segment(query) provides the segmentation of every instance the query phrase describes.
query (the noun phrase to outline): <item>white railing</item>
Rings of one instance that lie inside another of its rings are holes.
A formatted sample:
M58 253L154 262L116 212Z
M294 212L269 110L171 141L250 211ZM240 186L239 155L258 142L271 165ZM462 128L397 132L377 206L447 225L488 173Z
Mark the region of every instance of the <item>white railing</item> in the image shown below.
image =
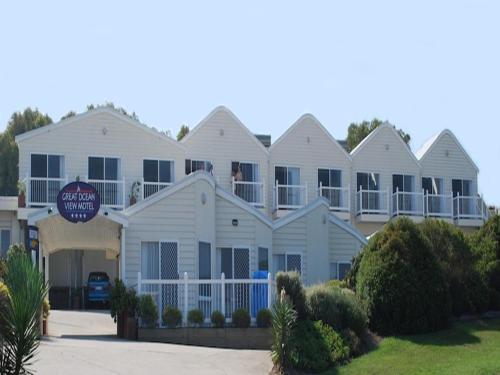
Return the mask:
M397 189L395 193L393 193L392 198L392 215L395 216L405 215L412 216L424 216L424 193L414 192L404 192Z
M57 202L57 196L62 187L64 187L67 183L67 176L63 178L54 178L32 177L27 176L24 181L26 188L26 194L27 206L43 206L55 203Z
M86 178L86 182L94 187L97 191L100 197L100 202L101 206L105 206L110 208L121 209L125 208L125 192L124 188L125 184L125 179L119 180L100 180L90 179Z
M142 179L142 198L144 199L156 193L162 189L166 188L172 185L172 183L158 182L147 182Z
M356 194L357 215L364 214L368 214L389 215L389 195L387 190L374 190L362 189L360 185L360 187Z
M276 210L285 209L297 209L302 207L307 204L307 196L308 192L307 183L303 185L280 185L277 180L274 189L274 206Z
M259 207L264 207L264 203L265 201L264 197L265 191L263 182L242 181L236 181L233 176L232 181L232 193L254 206Z
M477 219L482 220L487 218L487 209L485 213L485 206L482 197L478 196L462 196L458 195L453 198L453 214L455 219Z
M433 218L453 218L452 205L452 195L436 194L425 194L425 216Z
M339 187L332 187L322 186L322 183L320 181L319 191L319 195L327 199L329 203L330 210L335 211L350 212L350 187L343 188Z
M188 311L199 308L204 314L205 323L210 323L211 314L215 311L220 311L225 317L227 322L231 322L233 313L237 309L243 308L249 312L253 322L259 310L271 307L274 296L273 282L269 272L267 279L226 279L223 273L219 279L189 279L186 272L182 279L143 279L140 271L138 277L137 291L139 295L148 294L152 296L158 309L158 325L162 325L162 314L166 306L174 307L182 311L183 325L187 325Z

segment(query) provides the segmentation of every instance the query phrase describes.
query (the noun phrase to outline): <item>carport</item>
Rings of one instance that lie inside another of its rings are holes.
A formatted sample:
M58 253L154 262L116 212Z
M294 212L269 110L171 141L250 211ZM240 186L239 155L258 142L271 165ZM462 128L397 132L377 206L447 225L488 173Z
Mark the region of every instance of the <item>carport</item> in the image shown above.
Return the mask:
M40 270L44 273L45 279L49 284L50 289L49 296L51 305L56 308L80 308L85 306L85 287L89 272L98 271L106 272L112 281L116 277L122 277L124 261L123 257L126 231L128 220L124 215L112 209L102 208L94 218L84 223L80 222L76 223L68 221L60 215L56 208L50 207L41 209L31 214L28 218L28 225L38 227L39 250L38 257Z

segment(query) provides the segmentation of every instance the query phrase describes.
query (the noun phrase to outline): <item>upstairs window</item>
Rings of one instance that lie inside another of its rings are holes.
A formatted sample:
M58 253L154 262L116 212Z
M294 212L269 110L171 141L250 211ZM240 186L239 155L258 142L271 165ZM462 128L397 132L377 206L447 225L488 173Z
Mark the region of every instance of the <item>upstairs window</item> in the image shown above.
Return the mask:
M422 180L422 187L425 193L427 194L440 195L444 194L444 183L442 178L427 177L423 177Z
M174 161L158 160L151 160L147 159L143 161L143 177L145 182L170 183L174 181Z
M31 154L31 177L38 178L62 178L63 174L64 166L64 157L59 155L35 154Z
M11 244L11 230L9 229L0 229L0 257L5 257L7 256L7 252Z
M411 175L394 174L393 177L393 194L397 191L402 192L414 192L415 190L415 176Z
M185 174L188 175L196 171L201 170L205 171L209 173L213 173L213 164L209 161L198 160L186 159L185 162Z
M259 172L259 165L255 163L237 162L234 161L231 163L232 167L232 172L231 170L232 177L234 177L236 181L255 182L259 182L260 177Z
M116 181L120 178L119 173L120 159L116 158L104 157L88 157L88 178L91 180L101 180Z
M360 187L364 190L372 190L376 191L380 190L380 175L377 173L368 173L358 172L357 175L357 186L356 188L358 192L360 189Z
M343 185L341 179L342 175L341 170L331 169L324 169L320 168L319 170L318 168L318 188L321 184L321 186L326 187L335 187L339 188Z

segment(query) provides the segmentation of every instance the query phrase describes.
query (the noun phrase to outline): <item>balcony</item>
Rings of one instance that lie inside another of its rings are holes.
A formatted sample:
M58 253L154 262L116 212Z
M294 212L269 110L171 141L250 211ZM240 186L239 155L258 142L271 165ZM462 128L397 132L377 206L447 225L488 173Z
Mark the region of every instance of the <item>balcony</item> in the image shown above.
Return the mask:
M280 185L277 180L274 189L274 206L277 211L282 210L293 210L301 208L307 204L307 183L303 185Z
M125 192L124 188L125 184L125 179L119 180L99 180L87 179L84 181L93 186L97 191L100 197L100 202L101 206L115 209L120 210L125 208Z
M380 190L370 190L361 188L356 194L356 211L357 221L364 222L385 222L389 220L389 195L387 190L382 191Z
M423 192L405 192L397 190L396 192L392 194L392 217L403 216L408 216L417 221L422 221L424 217L424 196Z
M446 220L451 221L453 220L452 203L452 195L436 194L425 194L424 198L424 202L425 216L429 218L433 218Z
M232 182L232 190L233 194L239 197L255 207L261 208L265 206L264 193L264 182L242 181L236 181L233 177Z
M462 196L458 195L453 198L453 215L456 225L461 226L477 227L482 225L489 216L489 212L481 196Z
M160 182L147 182L142 179L142 198L145 199L150 196L156 193L162 189L166 188L172 185L172 183Z
M56 204L59 191L67 184L67 177L61 178L30 177L26 177L24 181L26 186L26 203L27 207L41 207L49 205Z
M340 188L342 187L331 187L323 186L320 182L319 191L319 196L326 198L329 203L329 210L335 212L338 217L344 220L350 220L350 187Z

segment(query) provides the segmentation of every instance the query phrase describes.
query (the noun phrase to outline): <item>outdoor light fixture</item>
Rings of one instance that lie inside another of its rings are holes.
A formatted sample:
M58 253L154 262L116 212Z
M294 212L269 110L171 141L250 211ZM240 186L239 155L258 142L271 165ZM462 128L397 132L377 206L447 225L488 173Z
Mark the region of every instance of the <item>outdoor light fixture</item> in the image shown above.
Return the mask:
M108 216L108 211L105 211L104 214L106 216Z
M47 214L52 214L53 210L52 211L52 207L49 207L47 212L49 213Z
M238 226L238 219L232 219L232 225L234 226Z

